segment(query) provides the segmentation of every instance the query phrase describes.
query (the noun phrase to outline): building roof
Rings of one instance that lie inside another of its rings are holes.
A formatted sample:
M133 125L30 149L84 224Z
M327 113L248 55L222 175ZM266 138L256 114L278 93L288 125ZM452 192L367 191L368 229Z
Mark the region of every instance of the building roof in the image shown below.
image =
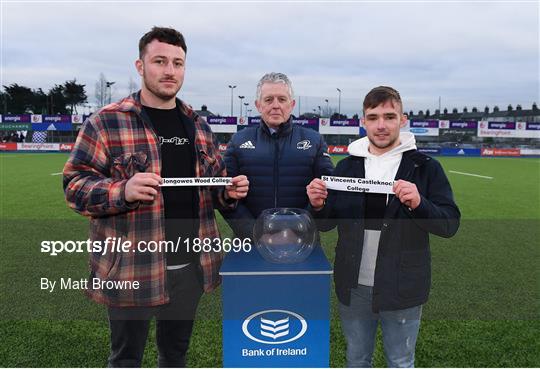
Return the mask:
M465 121L478 120L488 120L491 118L499 118L497 119L506 118L512 121L517 121L521 119L527 120L531 120L531 118L536 118L536 120L540 120L540 111L535 103L533 104L531 109L523 109L519 106L515 108L508 106L507 110L502 110L494 111L493 109L487 113L483 110L473 111L462 111L453 112L447 111L447 113L437 111L433 114L426 116L423 111L420 111L415 114L411 111L412 114L407 115L410 120L424 119L432 119L458 121L461 120Z

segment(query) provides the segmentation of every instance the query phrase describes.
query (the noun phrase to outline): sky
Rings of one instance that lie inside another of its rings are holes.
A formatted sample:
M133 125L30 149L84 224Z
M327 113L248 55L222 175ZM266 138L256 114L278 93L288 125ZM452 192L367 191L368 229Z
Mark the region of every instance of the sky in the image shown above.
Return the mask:
M184 34L188 47L185 82L178 96L198 110L204 103L215 114L231 115L231 85L235 85L233 100L234 115L238 115L240 106L239 94L244 96L252 115L256 115L254 104L256 84L265 73L273 71L286 73L292 81L297 105L294 113L318 111L318 106L338 109L338 87L341 91L341 112L350 115L361 112L363 98L371 88L387 84L400 91L406 112L439 108L439 96L442 109L482 108L497 105L503 110L510 104L529 110L533 102L539 103L539 1L485 2L412 1L346 2L279 2L215 1L209 2L129 1L16 1L2 0L0 5L1 17L1 85L19 84L44 91L73 78L85 85L90 104L96 104L95 86L101 72L113 82L112 99L119 99L128 94L130 78L140 84L134 65L138 55L138 41L153 25L174 27Z

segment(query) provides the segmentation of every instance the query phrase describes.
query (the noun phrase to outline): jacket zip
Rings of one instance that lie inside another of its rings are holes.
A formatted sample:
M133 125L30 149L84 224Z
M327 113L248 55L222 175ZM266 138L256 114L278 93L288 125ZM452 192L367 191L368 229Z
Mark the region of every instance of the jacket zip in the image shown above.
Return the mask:
M273 170L274 188L274 208L278 208L278 197L279 177L278 173L279 169L279 143L278 138L276 133L272 134L273 135L271 136L274 141L274 166Z
M375 275L374 276L374 281L372 291L373 296L372 297L372 307L373 311L379 311L379 308L375 301L375 295L378 294L378 288L376 288ZM388 229L388 223L386 215L383 221L383 225L380 236L379 241L379 247L381 242L386 234ZM416 167L414 163L412 168L404 177L405 180L409 180L411 177ZM393 202L398 198L394 195L392 199L387 203L387 210ZM380 253L378 253L376 261L376 265L378 264L378 260Z

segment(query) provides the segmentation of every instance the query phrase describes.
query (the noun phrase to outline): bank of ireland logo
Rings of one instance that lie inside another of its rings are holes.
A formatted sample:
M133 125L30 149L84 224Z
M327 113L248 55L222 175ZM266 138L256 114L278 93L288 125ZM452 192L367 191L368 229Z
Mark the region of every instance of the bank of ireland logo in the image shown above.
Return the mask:
M256 342L268 344L282 344L295 341L303 336L308 329L308 325L305 319L300 315L294 312L285 310L267 310L256 312L245 319L242 325L242 330L245 336Z

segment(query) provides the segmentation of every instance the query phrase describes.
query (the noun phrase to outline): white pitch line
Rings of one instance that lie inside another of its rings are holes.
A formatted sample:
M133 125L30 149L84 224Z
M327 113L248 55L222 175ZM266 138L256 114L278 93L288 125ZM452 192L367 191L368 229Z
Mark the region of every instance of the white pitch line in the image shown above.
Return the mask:
M494 177L480 175L468 173L456 171L449 170L450 173L452 173L464 175L476 177L487 179L493 179Z
M52 173L49 175L54 176L63 174L63 172L59 172L57 173Z

